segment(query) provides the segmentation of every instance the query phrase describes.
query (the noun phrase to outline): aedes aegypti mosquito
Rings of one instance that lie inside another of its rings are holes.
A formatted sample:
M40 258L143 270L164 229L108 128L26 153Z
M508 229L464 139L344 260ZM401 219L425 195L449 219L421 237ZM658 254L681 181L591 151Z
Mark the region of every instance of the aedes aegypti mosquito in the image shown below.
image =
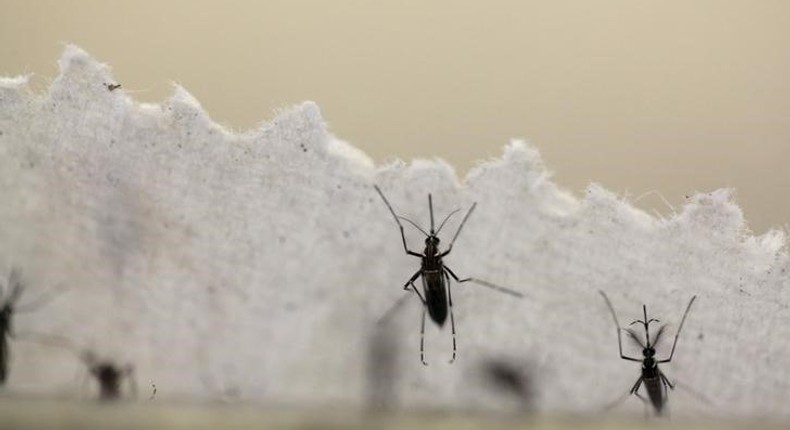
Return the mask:
M15 333L13 327L13 318L16 313L21 313L30 312L45 304L52 298L52 294L46 294L42 295L28 303L23 305L17 303L22 296L25 286L22 280L21 273L18 268L12 268L6 288L0 282L0 289L6 290L0 296L1 305L0 306L0 386L4 385L8 377L9 359L9 338L15 337Z
M644 382L649 400L656 413L660 415L663 411L668 397L668 388L674 390L675 386L659 368L659 364L671 362L673 357L679 336L686 318L697 296L692 297L687 306L677 330L669 357L665 359L655 359L655 347L660 341L667 325L661 325L652 341L649 332L649 324L653 322L660 323L658 319L648 319L645 305L643 305L644 320L635 320L630 325L639 324L643 325L645 333L645 339L644 343L633 329L620 327L615 311L609 299L603 291L599 291L610 311L614 320L617 330L620 357L625 360L638 362L642 362L641 375L628 393L635 395L643 401L647 401L637 392ZM625 331L630 338L642 348L643 358L630 357L625 355L622 348L621 331Z
M421 259L421 267L404 285L404 290L411 290L418 296L423 306L421 324L420 357L423 364L428 365L424 358L424 333L426 308L431 318L439 327L443 327L449 312L453 341L453 353L450 364L456 359L457 350L456 341L456 332L453 313L453 304L450 285L450 276L458 283L472 282L503 293L522 298L522 293L474 278L467 278L461 279L448 267L443 262L443 258L451 252L454 243L466 222L475 208L476 202L471 206L462 220L456 232L445 251L440 251L438 234L452 215L460 211L458 208L446 216L435 230L432 196L428 195L430 219L430 231L427 232L414 222L404 217L397 215L391 205L378 186L374 187L392 214L400 230L404 249L407 254ZM425 243L425 248L422 254L410 250L407 244L401 219L405 220L426 236ZM424 294L421 294L413 282L421 276ZM400 301L395 304L393 309L399 306Z

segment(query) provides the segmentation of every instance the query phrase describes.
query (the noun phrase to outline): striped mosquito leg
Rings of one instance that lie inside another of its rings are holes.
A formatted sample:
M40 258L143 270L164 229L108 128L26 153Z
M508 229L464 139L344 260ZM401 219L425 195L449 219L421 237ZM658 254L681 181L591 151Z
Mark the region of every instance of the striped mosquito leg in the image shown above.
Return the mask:
M450 283L448 277L447 287L448 285L448 299L450 315L453 345L452 359L448 362L451 363L455 362L457 352L456 337L456 330L454 320L453 307L453 303L451 293Z
M426 309L424 305L423 308L422 317L421 321L420 342L420 358L423 365L427 366L429 364L425 361L424 356L424 341L425 321L425 317Z

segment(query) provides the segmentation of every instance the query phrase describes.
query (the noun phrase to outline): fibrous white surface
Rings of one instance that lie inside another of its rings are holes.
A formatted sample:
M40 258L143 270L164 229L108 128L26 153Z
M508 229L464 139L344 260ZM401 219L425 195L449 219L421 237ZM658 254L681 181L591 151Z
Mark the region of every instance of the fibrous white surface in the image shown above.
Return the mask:
M453 286L460 359L450 366L450 327L439 330L430 322L426 330L427 368L418 361L420 303L413 297L395 317L399 375L393 382L405 406L498 408L494 400L469 377L480 358L502 354L534 363L538 408L547 411L596 411L628 390L639 375L639 365L619 360L613 322L597 290L607 291L624 325L640 317L643 302L651 316L676 325L691 296L699 295L681 336L674 362L661 368L684 386L669 395L672 413L790 416L790 321L786 245L781 231L753 237L727 189L694 195L680 211L663 219L642 212L614 194L593 184L580 199L556 187L534 148L516 141L507 146L501 159L481 164L460 183L451 167L438 159L375 166L364 154L329 134L315 104L308 102L285 111L255 131L235 135L215 124L183 88L161 105L136 104L122 89L110 91L105 84L115 83L107 68L78 48L68 46L60 62L61 73L45 95L31 93L24 78L0 79L0 264L5 271L19 265L29 286L22 302L61 284L71 288L35 313L17 315L16 330L58 335L120 362L133 363L140 386L155 382L159 398L210 399L229 391L246 400L283 404L359 404L364 403L368 336L375 321L406 293L401 287L419 267L419 260L404 254L396 225L372 187L378 183L399 213L426 226L428 217L427 194L432 192L438 217L479 202L446 262L459 276L474 276L523 291L529 296L522 301L476 286ZM60 394L80 392L74 374L81 364L69 353L20 340L13 342L9 391ZM421 251L423 238L407 225L410 248ZM446 244L461 218L456 216L442 233ZM660 357L671 347L672 329L659 349ZM630 399L621 407L641 411L639 400Z

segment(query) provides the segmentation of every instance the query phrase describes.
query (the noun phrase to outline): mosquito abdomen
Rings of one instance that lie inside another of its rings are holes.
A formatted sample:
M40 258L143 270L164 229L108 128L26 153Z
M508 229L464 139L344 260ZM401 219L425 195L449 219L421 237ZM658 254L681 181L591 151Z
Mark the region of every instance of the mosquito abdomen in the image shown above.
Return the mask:
M443 287L441 290L437 289L428 289L426 292L426 302L431 319L442 328L447 318L448 312L447 302Z
M644 379L644 384L648 393L648 396L657 414L662 414L664 405L664 390L659 376L654 378Z

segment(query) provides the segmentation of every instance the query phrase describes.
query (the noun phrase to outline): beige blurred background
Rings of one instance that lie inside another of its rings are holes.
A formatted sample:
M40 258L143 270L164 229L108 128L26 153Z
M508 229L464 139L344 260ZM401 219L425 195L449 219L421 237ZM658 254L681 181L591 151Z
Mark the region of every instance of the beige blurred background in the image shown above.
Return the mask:
M656 190L677 208L691 192L733 186L754 232L785 226L790 202L786 165L790 151L790 2L785 0L609 1L574 0L562 1L304 1L63 1L0 0L0 75L35 73L34 86L42 91L57 71L56 63L65 42L74 42L113 67L116 79L140 101L161 101L171 93L173 80L188 88L216 121L239 131L252 128L281 108L305 100L317 101L334 134L356 145L378 161L440 156L452 162L463 175L481 159L497 156L512 137L526 138L539 148L559 184L579 194L591 180L634 199ZM637 206L667 214L667 206L655 192L638 200Z

